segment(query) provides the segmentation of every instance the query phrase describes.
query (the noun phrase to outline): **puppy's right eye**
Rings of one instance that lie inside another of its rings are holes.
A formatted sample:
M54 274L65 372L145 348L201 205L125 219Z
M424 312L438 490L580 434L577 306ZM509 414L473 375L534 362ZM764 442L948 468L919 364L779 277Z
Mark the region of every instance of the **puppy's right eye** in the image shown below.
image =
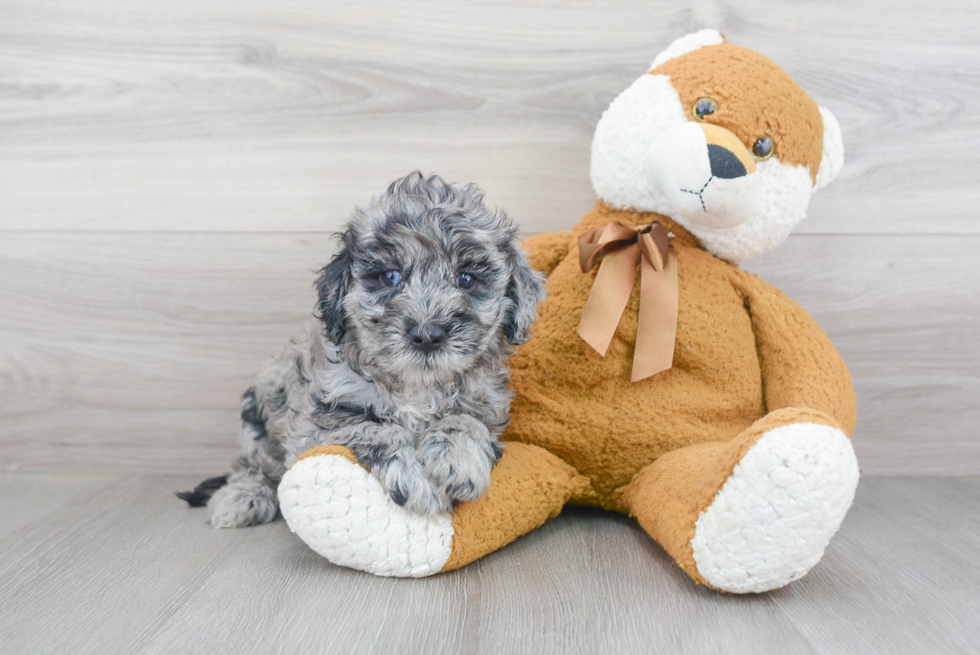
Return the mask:
M381 273L380 280L386 287L396 287L401 283L402 277L400 271L392 269L393 270L387 270Z

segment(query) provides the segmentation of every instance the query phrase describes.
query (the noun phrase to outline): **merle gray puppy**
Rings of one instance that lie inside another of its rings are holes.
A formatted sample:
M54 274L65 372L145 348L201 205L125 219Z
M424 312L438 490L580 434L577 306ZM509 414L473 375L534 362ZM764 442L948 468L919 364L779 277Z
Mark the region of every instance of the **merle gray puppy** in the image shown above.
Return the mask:
M395 502L419 513L450 511L455 501L476 500L487 490L491 469L502 453L499 437L507 424L511 398L506 360L514 345L525 342L544 296L543 277L531 269L517 239L518 228L504 213L488 210L476 185L448 184L436 175L424 177L416 171L392 184L362 210L358 210L339 237L339 249L317 279L317 318L270 364L241 400L241 453L229 475L205 481L193 491L177 494L193 506L207 505L213 527L243 526L271 521L278 514L277 485L283 474L302 453L318 445L339 444L350 448L358 460L376 475Z

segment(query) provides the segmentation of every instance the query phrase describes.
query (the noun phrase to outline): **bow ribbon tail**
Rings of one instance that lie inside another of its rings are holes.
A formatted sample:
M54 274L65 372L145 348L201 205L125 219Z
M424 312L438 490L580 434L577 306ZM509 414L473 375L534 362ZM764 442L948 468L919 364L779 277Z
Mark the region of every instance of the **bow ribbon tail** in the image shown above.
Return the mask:
M636 266L640 257L639 244L633 244L628 246L605 252L603 256L578 326L578 333L591 347L604 357L631 295L636 275Z
M641 257L640 301L638 318L636 343L632 368L631 382L642 380L672 367L676 334L678 307L678 275L677 256L668 250L668 254L663 258L662 270L656 270L647 257Z
M639 309L631 381L636 382L671 368L675 344L678 306L678 283L677 258L671 247L667 230L659 221L637 229L614 222L594 228L579 237L580 266L584 274L600 263L578 326L578 334L603 357L606 353L630 298L635 281L637 265L641 270Z

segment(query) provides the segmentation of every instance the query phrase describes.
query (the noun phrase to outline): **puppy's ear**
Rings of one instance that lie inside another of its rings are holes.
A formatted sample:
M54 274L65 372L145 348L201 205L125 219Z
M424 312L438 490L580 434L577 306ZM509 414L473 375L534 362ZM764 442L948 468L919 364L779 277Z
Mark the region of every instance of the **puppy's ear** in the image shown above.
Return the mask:
M506 336L511 344L518 345L525 343L530 337L530 330L537 318L537 307L545 298L544 275L533 270L528 262L526 254L515 239L508 247L508 259L511 270L511 276L506 294L509 301L505 315L503 328Z
M340 236L340 247L331 260L321 271L315 285L318 297L316 315L324 324L326 333L334 343L340 344L346 331L346 317L343 301L351 286L353 257L351 248L353 236L349 230Z

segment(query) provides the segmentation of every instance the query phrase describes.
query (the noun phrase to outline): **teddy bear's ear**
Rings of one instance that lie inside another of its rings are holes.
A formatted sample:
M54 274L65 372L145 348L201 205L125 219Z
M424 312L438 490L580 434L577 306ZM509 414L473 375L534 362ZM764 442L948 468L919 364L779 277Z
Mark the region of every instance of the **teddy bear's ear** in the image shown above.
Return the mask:
M670 60L687 53L709 45L717 45L726 42L725 36L717 30L711 29L703 29L697 32L689 34L679 38L672 43L655 58L650 67L651 70Z
M836 118L827 108L820 105L819 109L823 122L823 155L817 172L814 190L819 189L830 183L839 174L844 162L844 149L840 126Z

